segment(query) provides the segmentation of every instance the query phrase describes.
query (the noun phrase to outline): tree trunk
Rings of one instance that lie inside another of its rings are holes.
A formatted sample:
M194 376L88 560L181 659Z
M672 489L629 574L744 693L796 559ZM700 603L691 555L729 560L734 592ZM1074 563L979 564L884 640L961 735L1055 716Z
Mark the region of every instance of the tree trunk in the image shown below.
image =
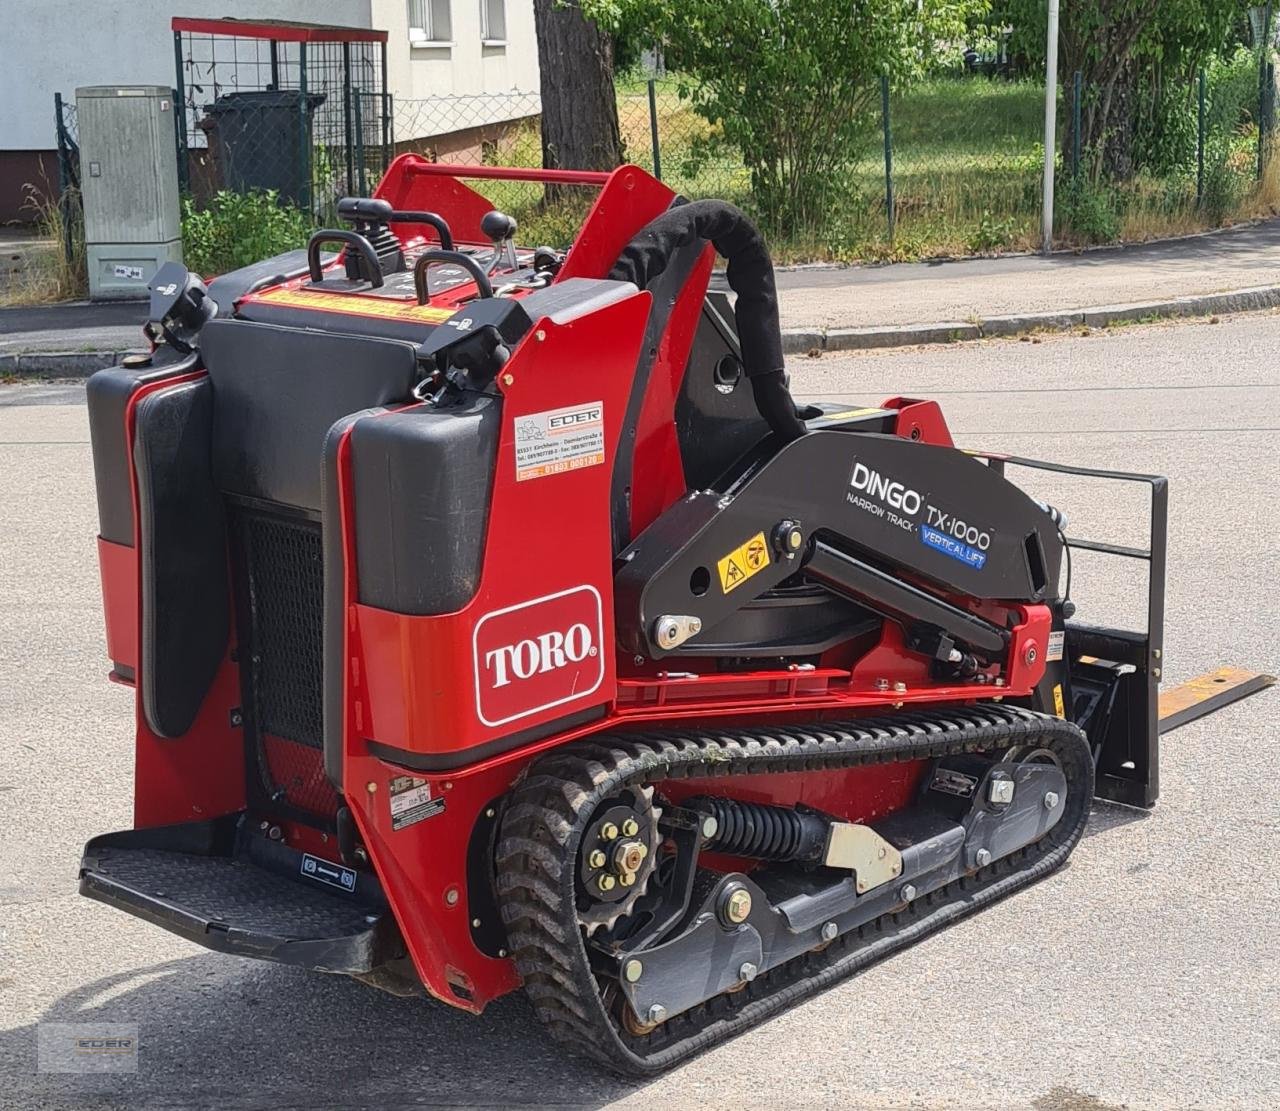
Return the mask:
M613 45L611 37L582 15L576 0L535 0L534 7L540 69L543 166L548 168L612 170L622 162L622 149L613 76Z
M1102 121L1102 133L1095 137L1101 148L1101 170L1106 177L1116 180L1128 180L1135 172L1134 160L1136 68L1129 60L1116 76L1107 98L1107 115Z

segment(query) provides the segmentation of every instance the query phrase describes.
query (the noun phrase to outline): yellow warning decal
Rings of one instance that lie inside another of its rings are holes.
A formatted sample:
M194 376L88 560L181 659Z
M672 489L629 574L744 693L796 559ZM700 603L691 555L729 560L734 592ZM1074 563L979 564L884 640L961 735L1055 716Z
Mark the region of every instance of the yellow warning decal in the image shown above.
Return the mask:
M718 561L717 566L723 593L727 594L769 565L770 561L767 542L762 531Z
M884 413L888 410L873 408L859 408L828 413L823 413L815 419L819 422L829 422L849 420L860 417Z
M1053 688L1053 693L1056 716L1060 719L1065 719L1065 711L1062 684L1055 684Z
M333 312L361 316L400 320L413 323L438 324L454 315L455 310L427 305L419 305L411 301L394 300L363 295L355 295L289 288L276 288L251 297L250 303L254 302Z

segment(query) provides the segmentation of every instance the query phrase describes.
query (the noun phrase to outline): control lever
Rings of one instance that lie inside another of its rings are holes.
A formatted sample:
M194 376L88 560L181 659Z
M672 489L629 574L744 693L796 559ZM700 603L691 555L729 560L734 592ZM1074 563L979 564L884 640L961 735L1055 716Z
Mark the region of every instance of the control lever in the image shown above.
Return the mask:
M197 334L205 323L214 317L218 308L217 303L210 297L204 283L178 262L166 262L149 282L150 302L148 320L144 330L154 343L162 339L179 352L188 353L195 348Z
M514 272L518 268L518 264L514 241L514 237L518 228L518 223L515 218L496 210L490 210L481 220L481 231L492 241L495 253L486 265L486 273L492 274L501 267L506 270Z

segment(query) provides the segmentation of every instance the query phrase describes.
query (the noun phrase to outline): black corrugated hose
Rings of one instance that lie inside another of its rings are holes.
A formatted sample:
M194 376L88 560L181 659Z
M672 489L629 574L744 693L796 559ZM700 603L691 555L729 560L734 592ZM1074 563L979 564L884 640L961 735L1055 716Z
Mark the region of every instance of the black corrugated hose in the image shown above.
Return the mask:
M708 240L727 261L726 279L737 296L735 311L745 373L751 384L757 408L770 427L786 443L799 437L805 430L786 385L774 273L771 258L762 236L741 210L723 201L701 200L673 207L642 228L625 247L608 275L610 279L630 281L642 289L664 270L678 249L696 239Z

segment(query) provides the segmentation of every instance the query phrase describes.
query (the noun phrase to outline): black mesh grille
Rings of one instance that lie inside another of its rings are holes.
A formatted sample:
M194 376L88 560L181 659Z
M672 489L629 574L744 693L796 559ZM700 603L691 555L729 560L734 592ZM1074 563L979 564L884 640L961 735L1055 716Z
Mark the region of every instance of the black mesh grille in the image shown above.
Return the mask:
M245 512L240 518L250 627L248 672L252 712L248 719L257 736L256 752L260 775L270 798L330 819L338 807L337 795L324 774L322 751L323 571L320 525L311 522Z
M314 523L250 515L244 519L252 645L251 671L258 731L319 748L322 740L322 708L323 569L320 527Z

